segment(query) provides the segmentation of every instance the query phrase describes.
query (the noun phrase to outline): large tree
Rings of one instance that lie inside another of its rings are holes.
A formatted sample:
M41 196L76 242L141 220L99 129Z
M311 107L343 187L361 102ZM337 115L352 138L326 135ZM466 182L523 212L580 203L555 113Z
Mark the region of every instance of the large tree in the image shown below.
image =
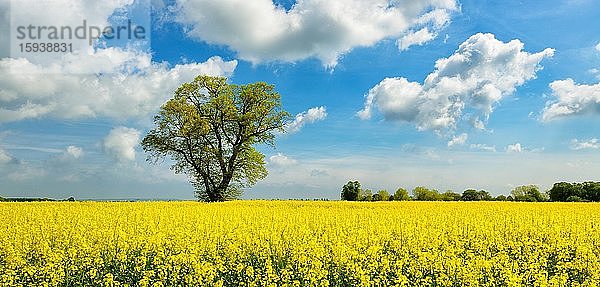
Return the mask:
M359 200L359 195L361 192L361 186L360 182L356 181L350 181L342 187L341 198L342 200L351 201L355 201Z
M184 84L176 90L174 97L164 104L154 119L155 126L145 137L142 142L143 150L149 154L148 160L154 162L169 157L173 162L172 169L177 173L187 174L196 191L196 196L201 200L213 202L233 199L240 196L243 188L251 186L268 175L265 165L264 155L255 149L254 145L259 144L274 145L275 133L284 131L284 125L290 115L282 109L280 95L274 90L274 86L261 82L244 85L228 84L225 77L198 76L192 82Z
M539 202L546 201L545 195L541 193L539 187L535 185L526 185L522 186L518 186L514 188L511 192L511 196L513 197L515 201L520 201Z

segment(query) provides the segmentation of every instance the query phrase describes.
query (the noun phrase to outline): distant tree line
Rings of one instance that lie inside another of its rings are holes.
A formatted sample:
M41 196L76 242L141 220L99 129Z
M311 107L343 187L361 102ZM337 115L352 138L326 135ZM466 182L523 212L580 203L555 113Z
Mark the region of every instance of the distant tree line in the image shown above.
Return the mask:
M578 202L583 201L596 202L600 201L600 182L592 182L574 183L560 182L554 184L552 188L548 191L548 195L551 201L565 201Z
M43 202L62 201L74 201L76 200L72 197L70 197L67 199L59 200L47 198L6 198L0 197L0 202Z
M374 192L370 189L362 189L361 185L359 181L350 181L342 187L341 199L348 201L405 201L409 200L426 201L510 201L533 202L555 201L556 202L586 202L584 201L595 202L600 201L600 182L568 183L565 182L555 183L552 189L542 193L537 185L526 185L515 187L508 196L500 195L494 197L484 190L467 189L460 194L449 190L442 193L437 190L420 186L413 189L411 196L405 188L398 188L392 195L385 189Z

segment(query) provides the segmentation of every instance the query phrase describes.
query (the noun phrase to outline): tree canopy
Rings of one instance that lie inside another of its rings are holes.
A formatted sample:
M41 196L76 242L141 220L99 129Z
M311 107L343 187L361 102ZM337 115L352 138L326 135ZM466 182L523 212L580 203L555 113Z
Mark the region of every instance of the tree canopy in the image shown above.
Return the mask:
M398 188L394 194L393 196L393 200L398 201L406 201L411 199L409 195L407 190L403 188Z
M592 182L574 183L560 182L554 184L552 188L548 192L551 201L556 201L600 201L600 182Z
M357 201L359 195L361 191L361 184L357 181L350 181L342 187L341 198L342 200L353 201Z
M201 200L213 202L233 199L240 196L243 188L251 186L268 175L265 165L264 155L255 149L254 144L263 144L274 145L275 133L284 131L284 126L290 115L282 109L280 95L274 90L274 86L261 82L244 85L229 84L225 77L198 76L192 82L184 84L176 90L174 97L164 104L154 119L155 127L142 139L142 147L148 154L148 160L155 162L166 157L173 161L172 169L177 173L187 174L196 191L196 196Z
M511 195L515 201L520 201L539 202L546 201L546 197L540 191L538 186L534 185L525 185L516 187L511 191Z
M465 190L460 198L460 200L467 201L488 201L492 200L492 198L490 194L486 191L482 190L478 191L473 189L468 189L466 190Z

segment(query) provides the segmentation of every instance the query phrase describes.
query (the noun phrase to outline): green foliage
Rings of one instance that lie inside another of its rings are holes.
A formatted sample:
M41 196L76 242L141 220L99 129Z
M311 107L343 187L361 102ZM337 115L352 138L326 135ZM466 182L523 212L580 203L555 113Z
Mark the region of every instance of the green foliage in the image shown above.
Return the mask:
M372 200L375 201L389 201L390 197L390 195L388 191L386 190L380 190L375 194L373 195Z
M227 83L227 79L223 77L198 76L192 82L184 84L176 90L174 97L163 105L154 120L155 127L145 137L142 142L143 150L149 154L148 160L154 162L168 157L174 162L171 168L177 173L187 174L196 190L196 196L201 200L213 202L237 198L241 193L243 188L251 186L268 175L265 166L264 155L254 148L254 144L265 144L274 145L275 132L284 132L283 126L290 116L282 108L279 94L274 90L274 86L261 82L240 86Z
M583 194L583 190L581 186L577 184L573 184L565 182L554 183L552 190L551 188L548 192L551 201L567 201L568 198L574 196L580 198Z
M406 201L411 200L411 199L407 190L403 188L398 188L394 194L392 198L396 201Z
M568 202L582 202L586 200L584 200L578 196L572 195L573 196L569 196L566 200Z
M511 195L515 201L539 202L546 201L546 197L541 193L538 186L534 185L526 185L522 186L518 186L511 191Z
M442 200L438 191L434 189L429 189L424 187L418 186L420 187L415 187L413 190L413 197L415 200L424 201L435 201Z
M351 201L357 201L359 197L359 195L361 191L361 186L360 182L356 181L350 181L342 187L341 198L342 200Z
M586 182L579 184L583 190L583 198L584 200L597 202L600 201L600 182Z
M48 198L1 198L0 201L11 202L49 202L56 201L56 200Z
M592 182L574 183L560 182L554 184L552 188L548 192L551 201L592 201L596 202L600 201L600 182Z
M413 196L411 197L406 189L402 188L398 188L392 196L385 190L380 190L374 194L370 189L362 190L358 181L350 181L342 188L342 200L373 201L386 201L390 200L397 201L413 200L426 201L523 201L530 202L557 201L583 202L600 201L600 182L567 183L563 182L555 183L552 189L546 193L542 193L537 185L525 185L514 188L509 196L499 195L493 198L488 191L483 190L467 189L461 195L450 190L440 194L437 190L420 186L413 189Z
M478 191L473 189L469 189L464 191L461 197L461 200L466 201L489 201L493 199L490 194L486 191L482 190Z
M450 190L449 190L439 196L442 201L460 201L461 199L461 195Z
M358 200L361 201L373 201L373 196L372 191L371 189L367 189L365 190L361 190L359 193Z

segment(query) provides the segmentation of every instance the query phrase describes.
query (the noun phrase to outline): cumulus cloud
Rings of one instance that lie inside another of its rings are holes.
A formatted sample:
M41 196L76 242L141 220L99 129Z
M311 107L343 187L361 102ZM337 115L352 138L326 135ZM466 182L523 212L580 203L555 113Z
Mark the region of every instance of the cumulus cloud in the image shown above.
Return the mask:
M516 143L514 144L509 145L506 147L506 151L509 153L520 153L524 150L523 149L520 143Z
M143 117L153 112L170 97L175 89L184 82L190 81L199 74L230 76L237 64L236 60L227 62L218 57L214 57L203 63L184 64L170 67L165 63L152 63L150 54L133 50L117 48L100 49L92 55L77 55L69 54L64 57L62 62L49 66L34 64L23 58L18 59L6 58L0 60L0 123L47 116L59 118L81 118L102 116L121 119L128 118ZM12 70L19 70L18 74Z
M517 39L506 43L497 40L493 34L484 34L480 33L472 36L459 46L458 50L450 57L437 60L434 71L426 77L424 83L410 82L404 77L386 78L370 90L365 97L364 108L356 114L362 119L370 119L375 109L379 110L387 121L408 122L414 124L418 130L432 130L439 132L456 129L458 121L465 116L470 116L470 121L476 128L485 129L485 124L496 104L505 97L514 93L517 87L534 78L537 71L541 69L540 63L544 58L553 56L554 49L547 49L538 53L523 52L524 44Z
M578 84L571 78L554 81L549 85L552 91L553 99L547 102L545 107L542 112L541 120L545 122L561 118L594 114L600 114L600 83L592 84ZM600 79L600 71L596 67L588 71ZM600 42L594 48L600 53Z
M81 147L73 146L72 145L67 147L65 152L64 155L74 159L78 159L82 157L84 154L84 152L82 148Z
M80 158L84 153L82 148L74 146L68 146L66 150L66 153L70 156L76 159Z
M571 149L575 150L592 149L599 149L600 147L600 140L596 138L594 138L587 140L583 140L573 139L571 142Z
M276 167L282 167L294 165L298 162L297 161L281 153L277 153L277 154L270 157L269 158L269 164L270 164Z
M88 42L83 40L84 49L56 56L50 54L28 53L22 57L10 57L6 51L0 53L0 123L41 117L71 118L107 117L120 119L144 117L156 111L165 100L169 98L178 86L200 74L226 76L230 76L237 65L237 61L225 61L219 57L213 57L202 63L188 63L173 66L166 62L153 62L152 52L132 44L126 47L99 47L90 48ZM11 19L23 24L78 27L85 19L87 26L105 27L110 24L108 18L136 2L144 2L144 0L112 0L91 2L84 0L61 0L40 2L32 0L12 1L0 0L0 7L10 7L10 15L3 10L0 14L0 21ZM0 25L0 35L10 35L9 25Z
M324 120L327 116L327 112L325 106L320 106L322 107L317 107L311 108L307 111L297 114L293 121L285 125L285 129L286 133L295 133L301 130L305 124L315 123L315 122Z
M309 0L299 1L288 11L269 0L224 0L220 1L204 0L197 1L179 0L177 4L179 13L178 21L189 27L188 35L212 44L225 45L237 52L240 58L255 63L274 61L292 62L312 57L319 59L325 66L334 67L341 56L356 47L367 47L387 38L398 39L406 34L416 34L411 31L422 31L426 27L429 40L433 39L438 31L449 22L451 13L459 9L455 0L425 0L403 1L373 0ZM421 33L418 32L421 41L425 41Z
M553 92L552 94L556 99L547 103L542 113L542 121L548 121L559 118L588 114L600 114L600 83L594 85L576 84L571 78L564 80L553 81L550 86Z
M132 128L122 127L117 127L112 129L102 142L102 146L105 152L109 154L119 161L123 162L127 161L131 161L135 160L136 155L136 151L135 149L138 144L140 140L141 133L137 130Z
M464 133L461 134L453 137L447 144L448 147L452 147L456 145L464 145L468 138L468 134Z
M106 27L109 23L108 18L118 9L134 4L135 0L112 0L98 1L76 0L59 0L47 1L25 0L14 1L8 0L0 0L0 25L0 38L1 42L0 47L0 57L7 57L10 53L10 46L2 44L7 43L11 37L11 33L16 34L15 30L11 30L10 27L27 26L31 24L37 26L53 26L57 27L66 26L75 27L82 24L84 18L87 26ZM81 44L83 48L88 45L88 40L84 39L78 40L70 38L69 43L74 43L74 49L80 48L78 44ZM42 55L42 57L37 57L30 53L27 55L23 55L42 61L51 55Z
M401 37L398 41L398 46L401 51L407 50L410 46L415 45L421 45L432 40L437 37L437 34L430 32L428 28L424 28L415 32L409 33Z

